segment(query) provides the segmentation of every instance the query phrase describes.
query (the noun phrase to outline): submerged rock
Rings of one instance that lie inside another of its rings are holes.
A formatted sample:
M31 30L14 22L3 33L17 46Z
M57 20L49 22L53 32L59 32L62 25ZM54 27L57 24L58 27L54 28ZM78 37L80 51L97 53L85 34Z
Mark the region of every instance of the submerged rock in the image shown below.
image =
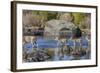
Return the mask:
M45 51L43 50L38 50L34 52L35 53L31 55L28 59L29 62L37 62L46 61L49 57Z

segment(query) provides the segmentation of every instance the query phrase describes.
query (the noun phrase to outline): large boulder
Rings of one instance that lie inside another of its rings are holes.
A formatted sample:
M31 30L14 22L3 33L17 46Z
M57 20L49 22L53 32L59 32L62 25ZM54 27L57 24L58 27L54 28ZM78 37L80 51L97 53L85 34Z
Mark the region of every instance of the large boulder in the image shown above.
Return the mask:
M76 27L72 22L68 22L64 20L54 20L56 19L48 21L47 21L45 25L44 32L44 36L47 37L53 37L54 38L58 36L59 37L60 30L65 29L69 31L73 31L71 30L74 29Z

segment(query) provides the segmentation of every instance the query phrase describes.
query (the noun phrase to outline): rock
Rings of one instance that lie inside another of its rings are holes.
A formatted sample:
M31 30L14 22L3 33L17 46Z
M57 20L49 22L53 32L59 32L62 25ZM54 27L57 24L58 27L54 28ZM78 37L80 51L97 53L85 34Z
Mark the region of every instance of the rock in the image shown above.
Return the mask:
M23 18L22 22L23 20L23 27L27 27L38 26L36 25L40 23L40 19L38 15L28 14L25 15L24 14L22 20Z
M72 14L70 13L63 13L59 16L61 17L58 19L63 20L64 20L68 22L72 22L73 18Z
M35 52L33 56L32 58L31 56L31 61L35 62L46 61L49 57L46 52L42 50L39 50Z
M46 25L44 29L44 36L47 37L49 36L55 38L55 35L57 37L58 36L59 37L60 30L64 28L68 29L70 31L71 30L72 32L72 29L76 27L73 23L62 20L57 20L53 19L55 20L51 20L47 22L46 21Z

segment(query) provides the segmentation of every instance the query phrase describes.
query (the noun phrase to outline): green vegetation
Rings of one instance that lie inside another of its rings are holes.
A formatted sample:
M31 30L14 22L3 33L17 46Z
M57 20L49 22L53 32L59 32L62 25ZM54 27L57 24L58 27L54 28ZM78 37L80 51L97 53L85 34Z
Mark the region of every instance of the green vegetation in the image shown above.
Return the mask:
M85 17L85 13L72 13L72 14L74 17L74 22L73 20L74 24L79 25L81 21L83 21Z
M27 15L27 14L31 14L31 16L34 16L30 18L36 19L40 22L36 24L41 24L41 25L44 25L46 21L52 20L52 19L59 19L62 18L63 20L68 21L68 20L71 20L71 22L73 22L76 26L80 26L80 28L84 28L85 27L85 28L89 28L87 26L90 25L90 23L85 23L88 22L91 19L89 18L89 20L86 20L86 18L88 18L87 16L90 16L90 14L89 13L70 12L69 14L68 12L54 12L54 11L32 11L32 10L25 10L23 11L23 14ZM32 22L36 22L32 20ZM30 16L29 16L30 17ZM81 25L81 26L80 25Z

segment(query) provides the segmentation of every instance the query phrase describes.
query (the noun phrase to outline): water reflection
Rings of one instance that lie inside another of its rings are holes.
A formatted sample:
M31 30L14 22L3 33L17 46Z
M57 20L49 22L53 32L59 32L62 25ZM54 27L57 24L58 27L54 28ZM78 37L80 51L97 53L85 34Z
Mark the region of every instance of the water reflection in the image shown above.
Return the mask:
M40 37L35 40L35 41L24 43L23 48L24 48L23 51L23 62L34 62L49 61L56 61L71 60L79 60L86 59L90 59L90 52L89 45L90 47L88 40L84 37L83 37L79 39L71 39L73 38L67 39L61 39L59 40L55 39L57 40L52 39L54 40L50 39L46 39L42 37Z

